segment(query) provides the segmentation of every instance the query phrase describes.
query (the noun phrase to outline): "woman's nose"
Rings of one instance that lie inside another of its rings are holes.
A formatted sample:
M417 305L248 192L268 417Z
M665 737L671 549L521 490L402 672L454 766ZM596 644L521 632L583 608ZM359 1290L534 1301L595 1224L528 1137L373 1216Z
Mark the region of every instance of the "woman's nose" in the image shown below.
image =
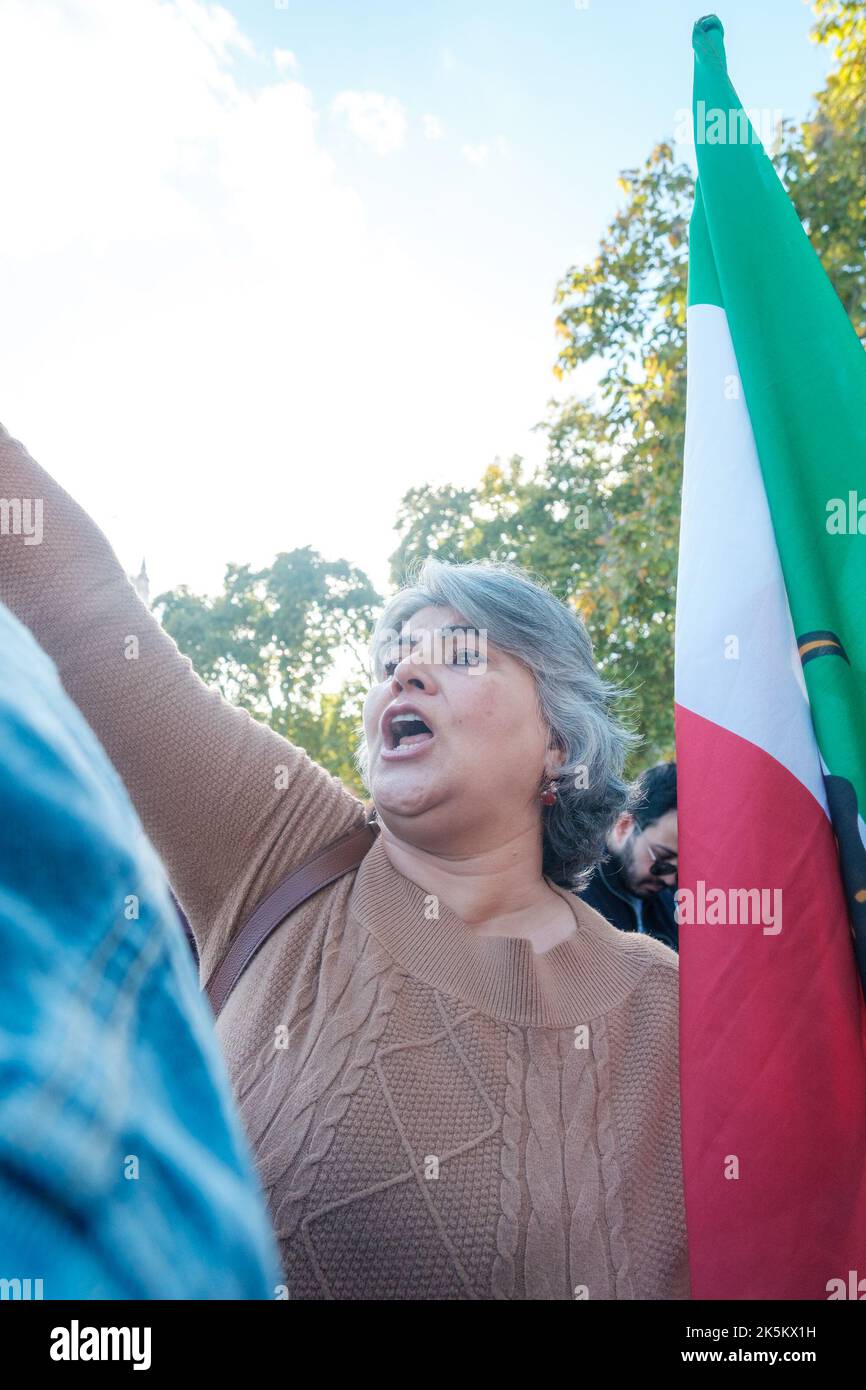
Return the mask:
M433 682L434 678L431 668L426 661L421 660L417 657L407 656L397 664L392 677L392 685L401 689L407 686L424 689L428 689Z

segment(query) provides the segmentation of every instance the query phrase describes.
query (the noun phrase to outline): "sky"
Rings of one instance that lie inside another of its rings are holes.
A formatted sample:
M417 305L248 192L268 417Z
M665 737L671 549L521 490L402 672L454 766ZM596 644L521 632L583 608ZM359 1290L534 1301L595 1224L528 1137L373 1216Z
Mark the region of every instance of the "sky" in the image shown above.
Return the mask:
M0 0L0 421L96 518L129 572L146 556L154 594L179 584L214 594L228 561L266 565L278 551L305 545L360 565L384 593L400 497L424 482L471 485L497 456L540 461L544 441L534 429L553 398L593 389L592 367L557 383L554 289L567 267L590 258L620 199L616 176L676 132L691 98L691 26L701 11L678 0L261 0ZM826 73L829 55L809 42L812 12L801 0L720 0L731 76L745 106L802 119Z

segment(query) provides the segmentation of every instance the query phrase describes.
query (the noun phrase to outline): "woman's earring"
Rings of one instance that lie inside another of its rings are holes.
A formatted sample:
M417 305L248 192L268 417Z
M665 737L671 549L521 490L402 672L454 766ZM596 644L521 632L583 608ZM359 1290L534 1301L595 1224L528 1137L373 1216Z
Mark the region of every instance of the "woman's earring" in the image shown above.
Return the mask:
M548 806L555 804L557 797L557 783L551 783L541 794L541 800L543 805Z

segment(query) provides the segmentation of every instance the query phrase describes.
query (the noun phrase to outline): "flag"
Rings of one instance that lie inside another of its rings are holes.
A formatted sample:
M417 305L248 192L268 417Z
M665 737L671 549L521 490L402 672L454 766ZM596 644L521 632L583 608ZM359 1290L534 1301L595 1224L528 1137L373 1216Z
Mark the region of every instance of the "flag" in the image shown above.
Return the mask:
M698 179L690 233L687 414L676 628L676 720L680 846L681 1067L684 1177L693 1297L733 1299L866 1297L866 1032L861 978L866 966L866 355L728 78L721 22L711 15L694 25L694 113Z

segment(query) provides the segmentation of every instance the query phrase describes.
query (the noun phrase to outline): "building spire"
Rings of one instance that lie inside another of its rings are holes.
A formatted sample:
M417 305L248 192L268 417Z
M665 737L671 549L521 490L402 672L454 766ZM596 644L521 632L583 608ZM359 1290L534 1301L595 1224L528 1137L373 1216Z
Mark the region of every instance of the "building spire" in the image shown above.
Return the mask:
M139 596L144 604L149 607L150 601L150 588L149 577L147 573L145 559L143 555L139 573L136 577L130 576L130 579Z

